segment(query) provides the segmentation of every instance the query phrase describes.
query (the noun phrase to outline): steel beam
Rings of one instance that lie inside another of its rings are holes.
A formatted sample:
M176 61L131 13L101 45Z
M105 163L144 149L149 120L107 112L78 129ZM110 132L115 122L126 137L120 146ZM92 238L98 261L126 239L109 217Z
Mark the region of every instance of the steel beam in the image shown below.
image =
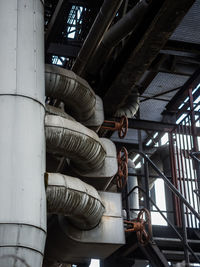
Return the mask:
M69 45L53 43L50 43L47 49L47 53L49 54L65 57L73 57L75 58L77 56L80 49L80 46Z
M112 84L104 98L104 106L107 114L113 114L123 101L127 100L127 95L131 93L131 88L136 85L141 78L144 73L149 67L169 38L184 16L195 1L193 0L185 0L180 2L172 0L166 0L163 4L160 10L144 35L142 39L136 47L132 52L123 67L120 74L117 77Z

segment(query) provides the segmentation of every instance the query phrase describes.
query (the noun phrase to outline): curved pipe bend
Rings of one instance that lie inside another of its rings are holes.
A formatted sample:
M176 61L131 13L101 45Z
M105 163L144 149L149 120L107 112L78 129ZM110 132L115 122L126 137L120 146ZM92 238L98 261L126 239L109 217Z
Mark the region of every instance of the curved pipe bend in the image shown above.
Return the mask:
M116 111L115 116L118 117L126 116L128 118L133 118L133 116L137 113L139 106L139 94L137 89L135 87L134 89L131 93L131 94L127 96L126 100L124 102L118 110Z
M90 86L87 81L78 76L73 72L69 70L53 65L46 64L45 77L46 96L57 99L64 102L65 105L72 115L74 117L79 121L83 122L89 120L95 111L96 97L94 92Z
M46 188L47 204L48 212L51 213L61 214L67 216L72 223L72 224L82 230L88 230L96 227L99 223L104 212L105 208L97 191L94 187L91 186L76 178L55 173L47 173L46 176L47 190Z
M77 122L69 120L60 116L46 115L45 120L45 127L46 139L47 151L57 153L71 159L72 163L74 167L81 170L86 171L97 169L102 166L106 156L106 151L96 133Z

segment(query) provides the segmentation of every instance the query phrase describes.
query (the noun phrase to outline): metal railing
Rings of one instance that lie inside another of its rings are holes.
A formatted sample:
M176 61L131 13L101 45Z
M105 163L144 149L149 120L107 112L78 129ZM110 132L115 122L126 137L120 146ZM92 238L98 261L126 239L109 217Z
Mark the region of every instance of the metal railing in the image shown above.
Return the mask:
M143 192L144 196L145 198L146 196L146 204L150 211L150 203L152 203L163 218L173 230L181 241L182 245L183 244L186 266L190 266L190 261L189 252L190 252L192 256L196 259L197 263L200 263L200 259L195 253L189 245L188 243L186 225L185 221L184 206L196 217L199 222L200 222L200 215L191 205L177 189L164 174L163 172L159 170L152 160L143 152L135 150L131 150L134 152L140 154L143 159L144 159L145 169L145 190L140 187L135 187L128 192L127 197L128 198L132 192L136 189L138 189ZM170 221L163 213L152 199L150 198L149 193L149 188L148 184L149 176L148 167L150 166L157 173L160 178L162 178L165 184L178 199L180 203L181 216L182 222L182 226L183 238L179 233L176 228Z

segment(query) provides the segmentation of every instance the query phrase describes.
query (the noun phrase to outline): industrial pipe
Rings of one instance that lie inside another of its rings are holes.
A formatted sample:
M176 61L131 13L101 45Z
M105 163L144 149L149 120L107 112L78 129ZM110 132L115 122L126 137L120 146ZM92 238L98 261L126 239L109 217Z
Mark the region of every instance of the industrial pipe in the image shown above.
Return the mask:
M57 99L63 101L66 106L67 110L69 110L73 117L74 117L79 121L83 122L89 120L95 112L95 108L96 98L95 94L87 82L87 81L81 78L71 71L54 65L46 65L45 72L45 76L46 96Z
M123 39L130 33L134 30L139 23L141 21L145 14L149 5L149 1L147 0L141 0L127 13L116 23L106 32L102 40L95 53L89 62L89 63L86 67L86 72L87 72L94 75L98 72L103 62L104 62L112 48L114 47Z
M135 87L130 94L130 95L127 96L124 102L124 103L121 104L120 108L118 108L114 115L115 117L119 117L126 116L128 118L133 118L133 116L137 113L139 106L139 94L137 88Z
M130 218L131 220L136 219L138 215L139 205L139 194L138 189L135 189L130 195L128 199L130 212ZM130 176L132 175L128 176L127 185L128 192L130 192L132 188L137 187L138 185L138 181L136 176ZM134 173L135 169L135 165L131 159L128 159L128 174L133 173Z
M46 173L46 182L47 186L46 190L47 202L47 208L49 213L57 214L61 214L67 216L69 221L78 228L82 230L88 230L96 227L99 223L104 212L105 208L97 191L94 187L85 183L79 179L73 177L67 176L60 174L50 173Z
M46 139L47 151L59 154L68 158L71 159L73 167L83 171L91 171L100 168L103 164L106 154L105 149L96 133L77 122L69 120L60 116L46 115L45 120L45 127Z
M93 24L87 37L84 42L82 47L77 57L73 66L72 65L72 70L78 75L83 76L85 71L85 68L90 58L92 57L95 50L98 46L105 32L106 32L110 25L116 13L123 1L121 0L104 0L104 2Z
M41 267L43 259L43 254L46 236L46 200L44 183L45 161L45 150L44 117L45 113L44 104L45 93L44 78L44 30L43 3L39 0L25 0L21 1L7 0L0 0L0 31L1 35L0 48L0 59L1 57L0 70L1 75L0 84L0 119L1 123L0 140L0 204L0 267L26 267Z
M57 107L46 104L45 106L46 114L51 115L59 116L65 118L69 120L76 121L73 117L68 114L60 108L57 108Z

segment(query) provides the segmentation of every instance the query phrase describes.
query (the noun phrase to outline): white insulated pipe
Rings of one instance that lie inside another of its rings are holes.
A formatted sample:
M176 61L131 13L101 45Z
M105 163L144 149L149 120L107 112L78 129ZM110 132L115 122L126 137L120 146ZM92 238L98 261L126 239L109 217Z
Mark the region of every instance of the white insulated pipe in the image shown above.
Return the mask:
M50 115L46 115L45 120L45 127L46 139L47 151L59 154L66 157L70 159L72 164L74 168L86 172L101 168L105 159L106 155L106 151L100 139L96 133L79 123L60 116Z
M0 267L21 267L25 266L34 267L40 267L42 264L46 233L46 203L44 182L45 160L44 109L45 90L44 81L44 38L43 3L39 0L0 0L0 32L1 36L0 45L0 56L1 60L0 65L0 120L1 124L0 137L0 237Z
M105 208L102 202L101 198L96 189L92 186L76 178L56 173L46 173L46 183L47 187L46 191L47 199L47 208L49 213L61 214L67 216L73 225L80 229L86 230L90 230L98 225L103 215Z
M138 189L135 189L129 196L128 200L129 204L130 214L130 219L132 220L137 218L139 207L139 194ZM127 184L128 192L130 192L134 187L138 186L138 184L137 177L135 176L130 176L129 175ZM128 173L134 173L135 169L135 166L131 159L128 159Z

